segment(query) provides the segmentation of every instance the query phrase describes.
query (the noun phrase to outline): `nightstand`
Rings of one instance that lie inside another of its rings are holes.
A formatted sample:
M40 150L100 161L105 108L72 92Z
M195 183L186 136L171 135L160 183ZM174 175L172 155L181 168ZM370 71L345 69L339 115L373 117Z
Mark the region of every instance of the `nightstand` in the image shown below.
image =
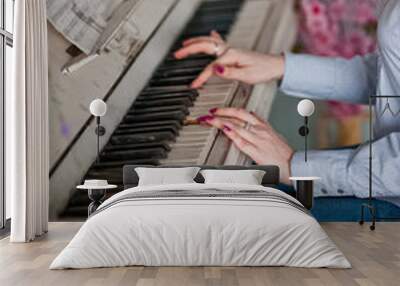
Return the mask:
M89 199L91 200L91 202L88 207L88 216L89 216L96 211L103 201L106 195L106 190L108 189L112 189L117 188L117 186L108 184L106 180L85 180L84 185L80 185L76 187L78 188L76 189L87 190Z
M314 199L313 195L314 181L322 179L318 177L290 177L289 179L296 182L296 199L304 205L304 207L308 209L308 210L312 209L313 205L313 201Z

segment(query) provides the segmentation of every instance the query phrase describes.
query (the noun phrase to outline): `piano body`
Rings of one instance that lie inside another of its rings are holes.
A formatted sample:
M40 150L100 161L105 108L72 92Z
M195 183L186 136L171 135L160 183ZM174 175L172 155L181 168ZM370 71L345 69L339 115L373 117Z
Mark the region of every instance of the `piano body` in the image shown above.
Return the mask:
M267 120L277 85L273 83L251 86L240 83L213 78L200 90L189 89L189 83L214 59L209 56L199 55L178 61L171 56L184 38L207 34L213 29L221 33L233 47L272 53L280 53L291 49L296 37L296 23L293 0L132 0L97 0L98 4L89 9L85 0L48 0L49 34L50 150L51 157L50 186L50 217L55 220L64 213L68 216L86 217L88 202L87 194L76 191L75 186L85 178L101 178L122 186L122 167L126 164L209 164L213 165L234 164L251 164L250 160L231 145L224 135L214 129L197 125L184 125L185 119L205 114L213 107L233 106L249 109ZM89 103L95 98L102 98L108 104L108 111L102 122L107 131L101 139L101 150L100 162L96 163L96 148L95 123L88 110Z

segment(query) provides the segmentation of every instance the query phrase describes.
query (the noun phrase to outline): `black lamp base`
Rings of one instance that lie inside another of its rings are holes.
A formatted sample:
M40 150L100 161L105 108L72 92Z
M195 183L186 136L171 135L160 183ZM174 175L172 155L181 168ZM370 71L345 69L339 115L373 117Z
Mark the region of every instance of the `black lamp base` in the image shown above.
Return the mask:
M375 230L376 218L376 210L375 206L370 203L363 203L361 206L361 218L359 222L360 225L363 225L365 221L364 220L364 215L365 209L368 209L372 218L372 223L370 226L370 230Z

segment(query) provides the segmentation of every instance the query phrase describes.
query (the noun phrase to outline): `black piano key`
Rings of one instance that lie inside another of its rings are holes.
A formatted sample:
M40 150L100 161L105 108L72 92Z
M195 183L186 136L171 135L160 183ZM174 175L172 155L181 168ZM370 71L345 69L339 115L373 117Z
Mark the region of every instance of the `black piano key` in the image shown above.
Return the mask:
M171 106L164 106L158 107L160 106L152 107L148 107L137 109L134 107L129 110L128 115L134 115L132 116L145 114L147 115L151 115L152 113L167 112L172 112L179 111L185 114L189 114L189 112L187 106L183 105L173 105Z
M211 61L208 59L198 59L200 60L192 59L189 59L185 60L171 60L161 65L158 70L160 71L165 70L176 68L187 68L206 67Z
M140 149L147 148L162 148L166 151L170 151L171 149L167 141L163 141L165 142L142 143L133 144L117 145L113 145L109 144L104 148L103 152L111 151L126 150Z
M225 37L228 31L230 31L231 27L231 21L227 20L227 19L220 21L220 19L216 18L210 18L210 22L206 25L201 21L194 23L193 24L190 31L186 36L190 36L190 34L197 33L203 33L204 36L204 30L211 31L209 30L214 30L218 32L220 35L225 34ZM184 38L180 38L180 40L184 40ZM207 35L210 32L206 32Z
M181 122L185 119L186 115L186 113L179 111L174 111L170 112L157 112L150 114L127 115L123 120L123 123L128 123L143 122L150 121L171 120L175 120Z
M167 153L165 149L163 148L144 148L140 149L111 151L103 152L103 154L101 154L100 159L103 162L112 161L116 161L133 159L150 158L148 157L155 159L162 159L167 157Z
M202 67L197 67L195 68L179 68L161 71L162 72L156 72L154 75L154 79L167 78L177 77L186 76L192 76L196 77L202 72L204 68Z
M134 102L136 103L132 106L137 109L138 108L153 107L157 106L176 105L188 106L187 107L193 106L193 100L187 97L179 97L177 98L162 98L155 100L147 100L145 99Z
M143 127L143 128L147 127L166 126L173 126L178 129L180 129L182 126L181 122L174 120L161 120L159 121L155 120L153 121L149 121L130 123L121 123L118 127L118 129L123 129L128 128L126 129L133 128L138 128Z
M118 128L113 134L117 135L128 134L142 133L155 132L164 132L162 131L172 132L176 137L179 133L179 129L172 125L170 126L162 126L142 127L126 128L120 129Z
M210 61L216 58L213 56L208 55L204 54L198 54L196 55L191 55L187 58L186 59L182 59L183 61L186 60L210 60ZM174 55L175 50L173 49L171 49L172 52L163 60L163 64L166 64L171 61L176 62L177 60ZM178 45L182 46L182 41L178 41L180 40L178 39L175 44ZM183 39L184 40L188 38ZM159 70L160 66L158 69Z
M204 35L203 31L192 31L191 33L187 35L187 38L199 37ZM219 33L223 38L228 34L229 30L221 30L220 28Z
M163 87L152 87L146 86L143 90L140 95L155 94L175 93L183 93L183 92L187 93L198 94L198 91L189 87L185 86L181 86L169 87L171 86Z
M212 13L214 9L217 9L221 7L231 7L233 6L237 8L235 9L239 9L243 2L243 0L215 0L211 1L204 1L199 8L198 12L196 14L196 18L198 14L199 13L207 9L211 9L210 13L211 11ZM232 12L232 14L236 14L237 11L236 10Z
M156 86L167 86L186 85L190 85L197 76L198 75L188 75L186 76L180 76L164 78L155 78L151 80L150 79L149 86L153 87Z
M126 160L116 161L104 162L96 163L92 165L92 168L98 170L111 167L122 167L125 165L159 165L159 161L156 159L150 158L146 158L144 159Z
M135 144L136 143L151 143L161 141L165 141L169 140L171 141L175 140L175 135L171 132L156 132L152 133L151 132L147 133L140 134L142 133L140 133L124 135L112 135L110 141L113 145Z
M143 101L156 100L171 99L186 98L192 101L194 101L198 95L198 92L184 91L171 92L169 91L148 91L150 92L143 93L135 100L138 101Z

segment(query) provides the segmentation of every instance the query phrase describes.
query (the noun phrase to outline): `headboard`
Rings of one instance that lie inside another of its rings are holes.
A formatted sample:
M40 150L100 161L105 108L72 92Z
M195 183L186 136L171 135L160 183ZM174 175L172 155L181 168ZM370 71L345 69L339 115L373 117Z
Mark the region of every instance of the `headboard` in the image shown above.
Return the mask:
M183 165L175 166L165 165L161 166L141 165L125 165L123 168L123 179L124 189L130 188L134 187L138 185L139 178L134 168L141 167L168 168L191 167L193 166L201 168L202 170L207 169L230 170L248 170L250 169L263 170L267 173L263 176L262 185L267 186L271 186L279 184L279 167L272 165L264 165L242 166L218 166L196 165ZM203 183L204 179L200 173L193 179L198 183Z

